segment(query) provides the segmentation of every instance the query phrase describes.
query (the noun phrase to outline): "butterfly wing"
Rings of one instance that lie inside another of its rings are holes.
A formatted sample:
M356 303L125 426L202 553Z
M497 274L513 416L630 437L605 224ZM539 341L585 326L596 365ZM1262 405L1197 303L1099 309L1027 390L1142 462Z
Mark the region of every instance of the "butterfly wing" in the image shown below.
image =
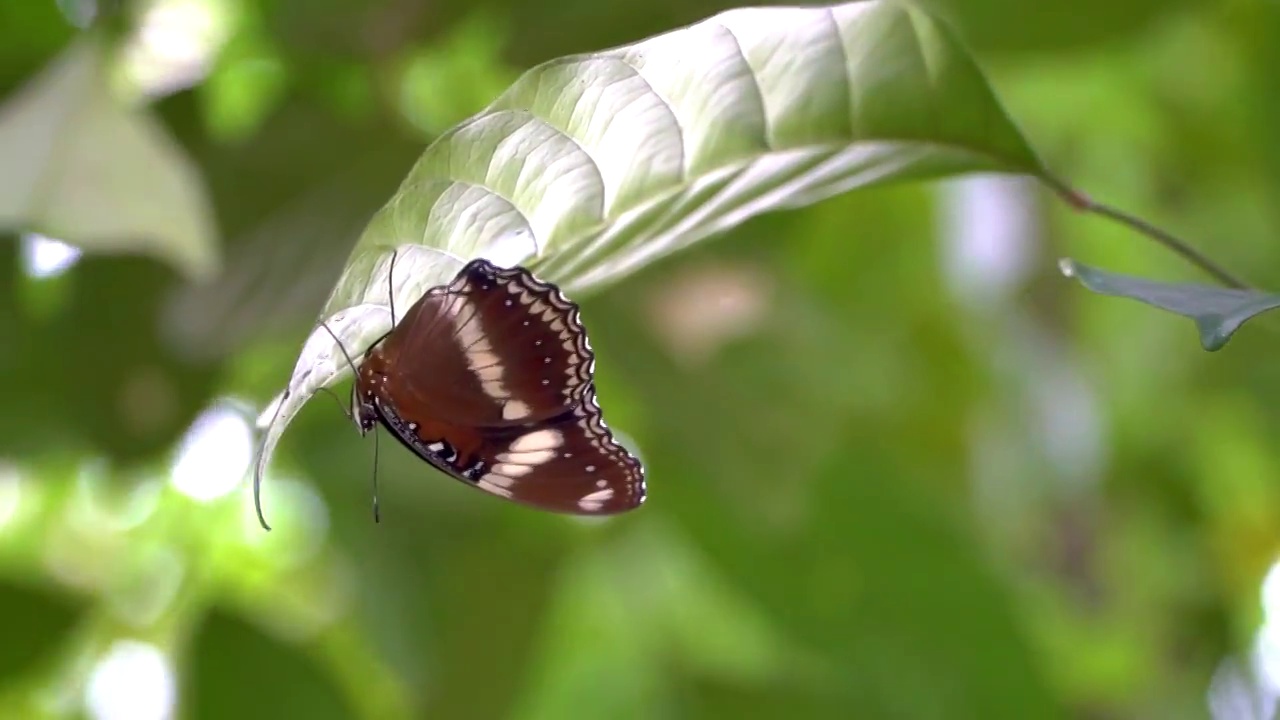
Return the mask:
M553 285L539 281L524 268L503 269L480 258L467 264L449 285L433 289L419 299L379 349L394 370L387 379L388 389L404 408L406 401L427 409L433 417L467 427L505 427L525 425L561 415L583 399L593 381L594 357L577 307Z
M498 496L544 510L580 515L609 515L633 509L643 503L646 495L643 465L615 440L604 422L590 384L581 402L557 417L524 426L480 428L437 421L419 423L402 418L393 407L379 401L375 404L387 427L405 445L429 463L454 478Z

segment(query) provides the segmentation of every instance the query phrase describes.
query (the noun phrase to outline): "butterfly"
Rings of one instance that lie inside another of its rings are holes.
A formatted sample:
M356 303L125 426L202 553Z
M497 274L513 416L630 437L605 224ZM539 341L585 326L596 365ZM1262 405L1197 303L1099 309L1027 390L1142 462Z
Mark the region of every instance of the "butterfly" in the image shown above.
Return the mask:
M638 508L647 497L643 464L615 439L603 419L594 384L595 358L577 306L552 284L540 281L525 267L504 268L478 258L467 263L448 284L432 288L413 304L388 335L366 350L352 389L352 415L363 436L380 424L412 452L444 474L488 493L543 510L580 515L610 515Z

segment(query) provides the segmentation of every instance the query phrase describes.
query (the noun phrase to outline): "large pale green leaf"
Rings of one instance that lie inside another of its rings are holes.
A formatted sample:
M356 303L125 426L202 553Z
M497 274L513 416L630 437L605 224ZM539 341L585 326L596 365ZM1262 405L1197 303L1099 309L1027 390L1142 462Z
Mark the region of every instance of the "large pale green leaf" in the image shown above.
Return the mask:
M1246 321L1259 314L1280 307L1280 295L1257 291L1192 284L1166 283L1098 270L1070 259L1063 259L1059 264L1064 275L1078 279L1085 287L1099 294L1130 298L1193 319L1196 325L1204 350L1215 351L1224 347L1231 337Z
M486 109L441 137L428 148L390 201L371 220L321 315L354 357L393 325L388 305L406 309L428 287L446 282L467 259L483 256L503 265L522 264L572 293L598 288L664 256L770 210L800 207L855 188L974 170L1043 173L1042 165L994 97L981 73L948 31L923 11L904 2L866 0L828 7L736 9L633 45L550 61L529 71ZM351 372L327 330L316 327L295 367L288 389L261 419L268 427L258 470L262 471L281 432L308 397ZM388 276L395 251L394 278Z
M71 44L49 67L0 105L0 230L33 230L63 239L91 252L147 254L167 262L192 278L207 278L219 268L218 247L209 204L197 169L145 107L129 105L111 91L108 50L95 34L86 34Z

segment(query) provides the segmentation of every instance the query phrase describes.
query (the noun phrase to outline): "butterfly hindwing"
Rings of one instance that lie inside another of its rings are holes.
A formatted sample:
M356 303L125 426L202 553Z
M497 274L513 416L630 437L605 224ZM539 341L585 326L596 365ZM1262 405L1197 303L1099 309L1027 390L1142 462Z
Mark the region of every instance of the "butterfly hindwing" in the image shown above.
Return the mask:
M646 499L643 465L615 440L603 421L591 387L581 404L553 419L524 426L480 429L438 422L416 423L399 416L392 407L378 406L385 422L401 442L438 469L459 480L498 496L544 510L581 515L606 515L633 509Z

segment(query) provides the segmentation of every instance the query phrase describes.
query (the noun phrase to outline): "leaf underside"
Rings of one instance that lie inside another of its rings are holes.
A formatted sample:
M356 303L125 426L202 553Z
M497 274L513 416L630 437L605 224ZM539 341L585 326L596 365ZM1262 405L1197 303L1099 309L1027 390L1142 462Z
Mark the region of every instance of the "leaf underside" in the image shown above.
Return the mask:
M1045 174L1042 164L995 98L983 75L945 27L919 8L891 0L865 0L826 7L740 8L628 46L552 60L529 70L490 106L430 144L389 202L370 221L322 312L321 320L346 319L336 334L357 361L368 341L390 327L390 314L373 312L376 307L406 308L432 286L446 283L466 261L481 255L501 265L521 264L573 295L602 287L656 260L765 212L802 207L856 188L977 171ZM280 433L312 393L342 380L351 371L327 332L317 326L297 363L284 400L274 405L257 471L262 473Z

